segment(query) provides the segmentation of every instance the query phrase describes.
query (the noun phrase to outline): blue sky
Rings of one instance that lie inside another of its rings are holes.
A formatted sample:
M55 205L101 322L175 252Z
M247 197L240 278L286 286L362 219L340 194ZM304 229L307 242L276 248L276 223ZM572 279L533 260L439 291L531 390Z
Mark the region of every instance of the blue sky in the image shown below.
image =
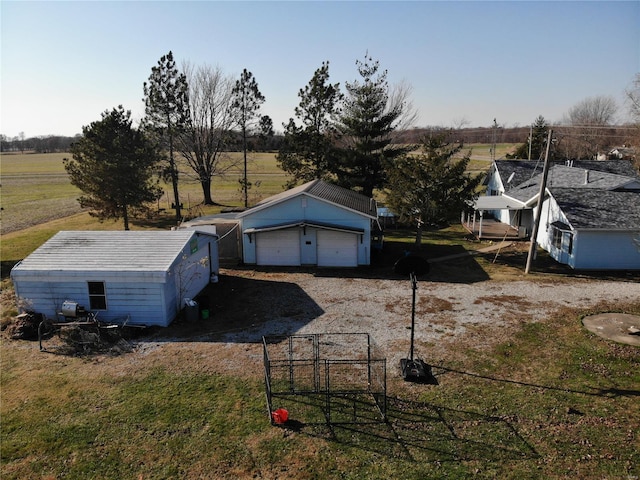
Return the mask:
M178 63L219 65L224 72L237 77L244 67L253 73L266 100L261 112L272 116L277 131L288 120L299 100L297 94L325 59L330 62L330 81L342 84L357 79L355 61L368 53L387 70L390 83L405 82L413 86L412 101L418 112L417 126L454 126L464 120L471 127L492 125L494 118L505 126L528 125L540 114L550 122L560 121L570 107L590 96L611 95L620 103L620 121L625 120L624 92L640 69L640 1L541 2L509 1L392 1L323 2L113 1L1 1L0 99L0 133L13 137L24 131L26 137L51 134L74 135L109 109L121 104L138 120L143 114L143 84L161 56L172 50Z

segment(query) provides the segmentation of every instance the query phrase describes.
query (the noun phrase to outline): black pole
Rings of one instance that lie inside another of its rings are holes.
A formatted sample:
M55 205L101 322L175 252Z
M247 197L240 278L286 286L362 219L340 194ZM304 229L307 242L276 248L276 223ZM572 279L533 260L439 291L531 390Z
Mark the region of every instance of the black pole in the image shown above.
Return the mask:
M411 330L410 353L410 359L412 363L414 360L414 341L415 319L415 307L416 301L417 279L415 273L411 272L410 276L412 283L412 288L413 292L412 297L412 309Z

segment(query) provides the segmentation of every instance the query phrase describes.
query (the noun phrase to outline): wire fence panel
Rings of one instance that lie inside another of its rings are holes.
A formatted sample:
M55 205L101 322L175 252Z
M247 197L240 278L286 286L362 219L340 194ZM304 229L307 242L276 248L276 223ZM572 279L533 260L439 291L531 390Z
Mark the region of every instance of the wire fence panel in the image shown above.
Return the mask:
M386 359L382 358L367 333L333 333L298 335L283 337L263 337L263 350L266 390L268 406L272 412L274 397L281 403L286 396L295 395L303 398L295 399L298 406L305 405L304 412L320 408L326 422L370 422L374 418L385 420L387 400L386 379ZM318 414L308 416L318 419Z

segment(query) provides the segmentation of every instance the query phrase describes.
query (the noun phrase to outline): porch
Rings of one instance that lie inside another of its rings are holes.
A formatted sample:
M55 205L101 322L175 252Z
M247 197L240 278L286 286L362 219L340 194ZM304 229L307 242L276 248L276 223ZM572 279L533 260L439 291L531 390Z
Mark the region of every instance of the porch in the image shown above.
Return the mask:
M477 238L483 240L526 240L528 236L525 228L517 228L497 220L492 217L486 217L482 215L477 215L475 211L473 215L470 214L462 218L462 225L470 233Z

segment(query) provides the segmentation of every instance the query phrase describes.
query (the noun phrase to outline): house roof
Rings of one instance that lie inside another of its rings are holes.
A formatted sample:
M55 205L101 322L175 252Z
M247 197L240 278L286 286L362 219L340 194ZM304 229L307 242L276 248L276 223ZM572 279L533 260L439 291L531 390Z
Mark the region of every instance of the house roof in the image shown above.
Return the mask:
M317 179L281 193L267 198L263 200L253 207L239 214L238 217L244 217L254 212L282 202L288 199L293 198L299 195L305 195L316 198L370 217L374 219L377 218L377 204L373 199L361 194L345 188L325 182L322 180Z
M180 253L196 233L191 230L178 230L174 231L60 231L13 268L15 272L36 270L49 271L155 271L166 272Z
M632 192L608 191L579 188L554 188L551 193L573 228L580 229L631 230L640 229L640 192Z
M544 164L543 160L495 160L494 166L497 170L507 191L514 187L518 186L537 175L542 174ZM639 175L631 162L626 160L594 161L596 160L575 160L570 162L570 166L575 169L584 171L585 170L595 171L631 177L639 178ZM550 166L568 166L566 161L552 161ZM513 173L513 177L507 186L506 183Z
M625 188L640 188L640 178L599 171L585 169L555 164L549 169L547 183L547 190L553 190L557 188L568 188L602 190L611 190ZM536 197L539 192L542 174L539 174L505 192L505 195L516 199L523 202L527 202ZM592 162L595 163L606 163L604 162Z

